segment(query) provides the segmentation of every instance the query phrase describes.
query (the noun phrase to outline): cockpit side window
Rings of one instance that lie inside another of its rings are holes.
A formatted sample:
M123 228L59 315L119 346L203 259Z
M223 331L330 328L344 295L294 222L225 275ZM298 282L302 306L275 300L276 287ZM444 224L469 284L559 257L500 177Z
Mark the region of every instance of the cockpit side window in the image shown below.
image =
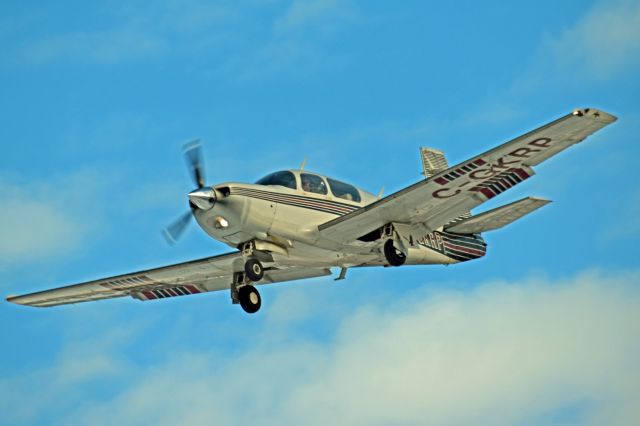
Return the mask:
M311 174L305 173L301 173L300 175L302 187L303 191L326 195L327 193L327 188L325 183L323 179L319 176Z
M346 183L342 182L329 178L327 178L330 187L332 192L336 197L351 201L360 202L361 198L359 191L353 186Z
M281 186L293 189L297 189L296 179L294 174L288 171L279 171L266 176L256 182L257 184L262 185L274 185Z

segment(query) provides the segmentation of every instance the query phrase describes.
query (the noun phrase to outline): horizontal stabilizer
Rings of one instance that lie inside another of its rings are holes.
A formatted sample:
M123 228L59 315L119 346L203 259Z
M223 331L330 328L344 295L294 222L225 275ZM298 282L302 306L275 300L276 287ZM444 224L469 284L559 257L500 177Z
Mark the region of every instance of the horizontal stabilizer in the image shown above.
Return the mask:
M550 200L533 197L528 197L518 201L502 206L452 224L445 227L446 231L455 233L466 234L471 234L494 230L501 228L551 202Z

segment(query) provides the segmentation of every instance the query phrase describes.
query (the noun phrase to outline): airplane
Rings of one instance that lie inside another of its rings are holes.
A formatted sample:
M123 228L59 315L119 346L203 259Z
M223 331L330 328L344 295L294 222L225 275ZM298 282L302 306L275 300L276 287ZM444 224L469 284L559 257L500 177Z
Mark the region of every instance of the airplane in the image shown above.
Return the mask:
M234 248L233 252L186 262L8 298L8 302L36 307L47 307L128 296L141 301L147 301L224 290L230 291L232 303L239 304L246 313L256 313L263 302L255 286L331 275L331 268L341 268L337 280L345 279L349 267L454 264L480 258L486 254L487 245L481 233L501 228L549 203L545 198L528 197L476 215L471 210L534 175L533 167L617 120L614 115L592 108L577 109L550 123L451 167L441 151L431 148L421 148L424 179L385 197L375 195L352 185L323 175L300 169L276 171L252 183L228 182L206 186L201 147L198 142L187 144L183 152L197 188L187 194L190 210L164 231L170 241L177 241L192 217L209 236Z

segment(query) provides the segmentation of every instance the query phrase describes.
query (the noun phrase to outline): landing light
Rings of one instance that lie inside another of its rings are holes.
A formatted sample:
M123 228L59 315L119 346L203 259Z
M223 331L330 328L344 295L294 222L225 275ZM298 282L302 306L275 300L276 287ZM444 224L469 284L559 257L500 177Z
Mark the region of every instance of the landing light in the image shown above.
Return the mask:
M221 216L217 216L215 219L214 225L216 229L223 229L228 227L229 225L228 221L223 217Z

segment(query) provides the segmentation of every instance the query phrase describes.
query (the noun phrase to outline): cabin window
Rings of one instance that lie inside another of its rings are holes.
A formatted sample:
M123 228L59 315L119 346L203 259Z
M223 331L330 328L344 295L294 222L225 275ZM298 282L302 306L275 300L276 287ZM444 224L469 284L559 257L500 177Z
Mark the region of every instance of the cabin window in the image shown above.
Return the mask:
M297 188L296 180L294 174L288 171L279 171L266 176L256 182L257 184L262 185L266 185L281 186L293 189Z
M301 173L300 177L303 191L326 195L327 193L327 188L325 183L323 179L319 176L305 173Z
M351 201L360 202L361 198L359 191L353 186L346 183L342 182L329 178L327 178L330 187L332 192L335 197L340 198Z

